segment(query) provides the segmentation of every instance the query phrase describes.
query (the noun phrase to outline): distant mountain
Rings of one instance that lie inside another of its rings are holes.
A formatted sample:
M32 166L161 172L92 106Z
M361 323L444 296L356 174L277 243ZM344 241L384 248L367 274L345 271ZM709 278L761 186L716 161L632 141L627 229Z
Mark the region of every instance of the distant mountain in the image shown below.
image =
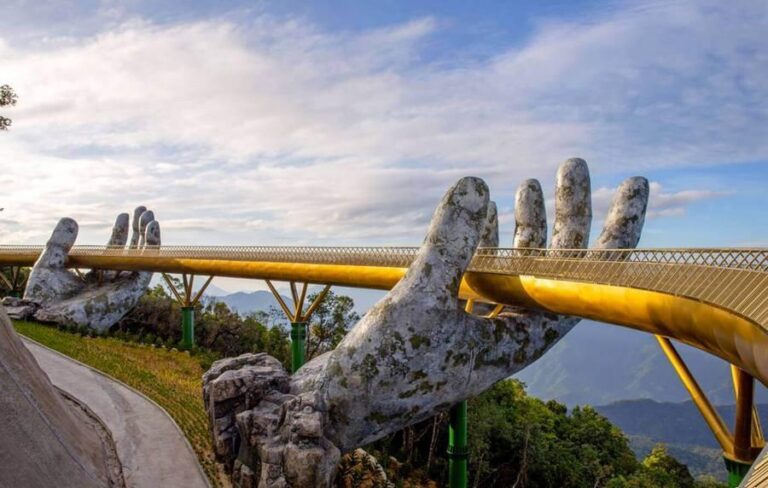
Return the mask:
M211 297L220 297L231 293L223 289L212 283L208 285L205 291L205 295ZM168 288L161 274L155 273L151 279L150 286L162 285L162 286ZM199 291L200 287L206 282L202 277L198 277L194 282L193 291Z
M205 295L215 297L217 301L225 303L232 309L243 315L257 311L263 311L268 312L270 307L279 308L279 304L270 292L266 291L245 292L227 293L228 292L212 294L207 291ZM362 317L369 308L384 296L385 292L378 290L374 290L340 287L333 288L334 293L349 296L353 298L355 305L355 309ZM319 286L312 286L309 290L310 294L319 290ZM282 295L281 296L290 307L292 300Z
M540 359L515 376L527 384L529 393L543 399L555 399L569 405L583 404L600 405L622 400L646 398L658 401L675 402L686 401L690 398L652 335L617 326L600 324L589 321L583 321ZM719 358L690 347L676 343L680 352L711 401L716 404L728 404L733 402L733 390L729 366ZM768 401L768 394L763 386L756 385L756 396L759 401Z
M670 453L688 466L694 476L709 474L723 480L725 473L721 450L693 402L689 401L680 403L658 402L651 400L626 400L594 408L629 436L631 447L640 458L645 457L656 443L662 442L667 445ZM716 407L728 426L732 426L736 408L731 405ZM768 404L757 405L761 418L762 425L768 425Z
M231 293L219 287L212 283L206 288L204 295L212 297L218 297L225 296ZM199 285L195 282L195 289L199 291Z
M651 400L625 400L594 408L629 435L640 435L645 436L657 442L697 445L710 448L718 448L717 442L693 402L689 401L677 403L665 402L658 402ZM727 425L732 426L735 414L735 405L721 405L716 408ZM757 404L758 410L762 424L768 426L768 404Z
M237 311L240 315L245 315L252 312L261 311L268 312L272 306L279 309L279 304L271 292L265 291L256 291L254 292L238 292L216 297L216 300L227 304L231 309ZM292 303L285 297L281 297L289 303Z

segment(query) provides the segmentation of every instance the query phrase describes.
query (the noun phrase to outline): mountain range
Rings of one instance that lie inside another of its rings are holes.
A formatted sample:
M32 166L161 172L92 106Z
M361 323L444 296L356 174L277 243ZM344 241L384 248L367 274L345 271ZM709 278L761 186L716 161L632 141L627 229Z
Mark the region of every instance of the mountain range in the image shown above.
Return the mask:
M540 359L515 376L527 385L529 393L545 400L554 399L571 406L579 404L602 405L626 399L650 399L661 402L686 402L690 397L652 335L617 326L603 324L585 320L580 323L567 335ZM732 404L734 400L730 369L726 362L714 356L683 344L675 343L696 379L713 404ZM756 400L763 402L768 401L768 394L764 386L757 384L756 389Z
M623 431L628 436L631 446L640 459L645 457L656 443L664 443L671 454L686 465L694 476L711 475L723 481L725 474L722 452L710 430L694 405L691 401L677 403L661 402L647 400L625 400L594 408ZM736 408L732 405L716 406L727 425L732 426ZM768 425L768 405L762 404L758 406L762 425Z

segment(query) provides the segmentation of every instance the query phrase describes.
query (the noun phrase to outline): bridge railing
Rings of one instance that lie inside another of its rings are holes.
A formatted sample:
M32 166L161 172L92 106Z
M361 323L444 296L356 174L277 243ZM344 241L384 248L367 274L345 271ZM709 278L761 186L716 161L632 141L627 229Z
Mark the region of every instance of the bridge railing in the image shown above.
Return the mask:
M768 249L713 249L707 248L693 249L572 249L502 248L479 248L469 268L474 271L487 272L514 273L545 261L561 266L566 262L595 263L634 262L661 264L691 265L720 268L768 271ZM74 256L110 256L141 257L150 254L157 257L187 259L216 259L254 261L297 262L324 264L339 264L402 267L408 267L416 257L419 247L341 247L295 246L165 246L144 250L95 246L74 246L70 252ZM0 245L0 255L38 256L45 247L37 245Z
M524 249L480 248L476 253L468 269L474 272L514 275L527 275L543 278L587 282L657 291L702 301L728 309L764 326L768 326L768 249L628 249L614 250L592 249ZM96 246L74 246L70 253L74 256L115 256L140 258L151 256L155 258L257 261L392 267L407 268L419 254L417 247L325 247L303 246L165 246L142 250ZM41 253L44 246L0 246L0 256L34 257Z

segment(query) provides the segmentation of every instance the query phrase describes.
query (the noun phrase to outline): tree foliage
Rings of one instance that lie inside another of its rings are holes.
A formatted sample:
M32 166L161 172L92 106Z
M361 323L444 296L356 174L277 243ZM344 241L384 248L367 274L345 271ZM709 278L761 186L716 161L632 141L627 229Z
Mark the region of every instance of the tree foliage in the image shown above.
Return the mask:
M266 352L285 364L289 364L289 343L287 331L279 324L270 324L269 315L262 312L253 313L242 316L233 311L224 303L213 300L207 300L195 306L195 341L198 346L215 352L224 357L235 356L248 352ZM135 308L113 327L115 333L129 335L142 341L176 347L181 338L181 307L161 284L147 291Z
M354 300L346 295L338 295L330 291L312 314L308 327L309 332L306 344L307 349L306 356L308 360L328 351L333 350L344 337L349 329L361 318L354 310ZM309 294L308 303L312 303L319 294Z
M8 85L2 85L0 88L0 107L11 106L16 105L18 97L12 87ZM11 119L0 115L0 130L6 130L10 127L12 123Z
M524 488L710 488L723 487L712 480L695 482L685 466L668 454L663 446L658 446L642 463L636 459L624 434L590 406L578 407L569 412L566 406L554 401L545 402L527 395L523 384L516 380L507 380L469 401L469 451L470 487L497 486ZM447 433L447 415L443 414L376 442L370 449L387 465L391 479L405 486L425 486L431 481L443 486L447 471L445 457Z

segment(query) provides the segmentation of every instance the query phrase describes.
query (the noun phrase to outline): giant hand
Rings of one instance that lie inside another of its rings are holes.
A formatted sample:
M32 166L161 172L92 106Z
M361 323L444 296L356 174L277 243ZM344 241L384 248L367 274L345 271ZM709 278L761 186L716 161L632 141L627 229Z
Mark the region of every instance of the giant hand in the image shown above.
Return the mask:
M203 380L206 404L212 419L217 452L222 459L233 461L233 477L241 486L284 487L326 486L331 482L339 455L432 416L462 400L476 395L535 361L576 325L579 319L538 311L513 309L491 320L465 313L458 298L460 281L478 246L498 246L497 214L484 181L477 178L463 178L447 192L434 214L425 241L405 276L349 333L334 351L314 359L290 378L270 358L257 354L216 363ZM583 248L588 244L592 216L589 173L585 161L571 158L558 169L552 248ZM640 238L648 197L648 182L643 178L630 178L620 186L596 246L601 248L634 247ZM515 247L544 247L547 240L544 201L539 182L529 179L517 190ZM231 446L240 444L236 459Z
M73 219L64 218L59 221L46 245L45 249L34 265L27 283L24 299L36 303L39 307L34 314L35 319L46 322L83 325L102 331L109 328L134 307L149 285L153 273L147 272L91 271L82 278L65 267L69 252L77 239L78 225ZM139 207L134 210L133 231L130 248L134 249L160 245L160 228L152 212L143 207ZM108 245L111 249L123 249L127 243L130 219L126 212L117 216Z

